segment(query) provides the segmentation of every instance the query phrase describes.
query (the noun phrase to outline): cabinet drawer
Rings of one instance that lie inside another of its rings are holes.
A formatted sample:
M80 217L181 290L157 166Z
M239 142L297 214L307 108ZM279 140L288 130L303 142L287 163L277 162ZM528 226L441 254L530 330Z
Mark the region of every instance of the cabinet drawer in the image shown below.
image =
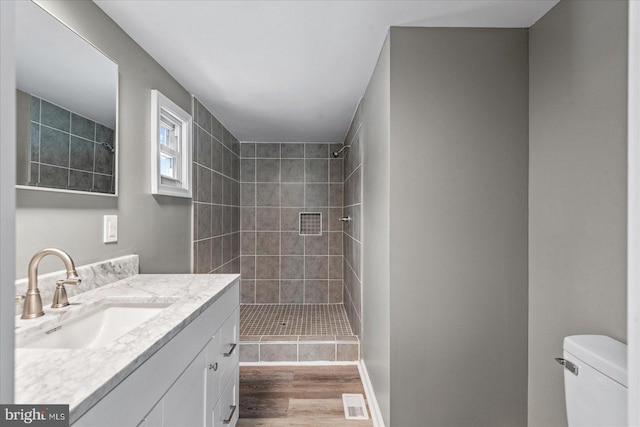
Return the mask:
M212 427L234 427L236 424L239 417L239 408L238 404L239 398L239 388L238 384L239 372L237 366L231 373L230 381L226 385L220 397L218 404L214 410L214 422Z
M221 392L239 363L239 309L236 309L227 319L219 331L220 341L219 353L220 375L220 392Z

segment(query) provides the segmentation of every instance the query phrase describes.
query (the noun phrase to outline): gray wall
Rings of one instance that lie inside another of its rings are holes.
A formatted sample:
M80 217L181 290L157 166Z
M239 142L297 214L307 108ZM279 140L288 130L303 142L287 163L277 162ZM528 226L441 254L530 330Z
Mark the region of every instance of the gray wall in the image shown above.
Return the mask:
M191 200L172 197L152 196L150 192L150 89L158 89L186 111L191 111L191 95L92 2L85 0L71 2L59 1L46 2L46 8L112 58L119 66L119 120L118 124L119 186L119 198L19 190L17 196L16 225L16 276L26 277L28 260L39 249L49 246L59 247L69 252L78 265L130 253L139 253L141 273L190 272L191 236ZM119 214L119 243L106 245L102 243L102 218L104 214ZM61 269L59 262L48 260L42 264L41 272Z
M363 324L362 335L362 358L367 368L384 421L387 426L402 424L391 424L391 407L390 312L391 282L389 266L390 253L389 244L390 222L390 96L390 43L387 37L361 104L363 125L361 132L361 144L363 164L363 192L362 205L363 213L362 260L363 276L362 301ZM409 396L409 390L403 390L399 397Z
M530 144L529 347L529 426L566 426L562 371L553 359L562 353L562 337L574 334L605 334L622 341L626 340L626 192L627 2L605 1L565 1L560 3L530 29Z
M194 238L193 247L195 273L211 274L240 273L239 193L240 195L239 170L240 142L194 97L194 112L193 191Z
M343 294L342 275L343 264L342 249L342 224L339 220L342 214L343 194L343 160L334 158L331 154L339 145L322 143L265 143L243 142L241 146L240 188L241 200L241 303L259 303L304 304L329 303L341 303ZM300 212L311 212L322 213L322 231L320 236L299 236L299 216Z
M15 68L15 29L14 15L15 11L14 2L0 2L0 140L2 144L0 159L0 284L0 317L0 364L0 403L13 403L14 381L14 302L15 288L7 285L14 282L14 237L15 179L15 146L12 142L16 139L15 115L16 111Z
M478 426L526 426L527 300L527 174L528 152L527 31L523 29L457 29L391 28L391 115L390 190L391 322L391 395L400 397L391 402L391 425Z

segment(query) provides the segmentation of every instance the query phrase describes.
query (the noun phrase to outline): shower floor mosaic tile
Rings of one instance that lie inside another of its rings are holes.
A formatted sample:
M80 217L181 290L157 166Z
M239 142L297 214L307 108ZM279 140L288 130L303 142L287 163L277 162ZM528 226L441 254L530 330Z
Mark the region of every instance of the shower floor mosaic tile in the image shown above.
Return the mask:
M349 362L358 361L360 356L360 345L358 337L353 334L343 304L253 304L240 306L240 363L285 362Z
M253 304L251 305L241 305L240 318L240 336L246 336L304 336L353 335L343 304Z

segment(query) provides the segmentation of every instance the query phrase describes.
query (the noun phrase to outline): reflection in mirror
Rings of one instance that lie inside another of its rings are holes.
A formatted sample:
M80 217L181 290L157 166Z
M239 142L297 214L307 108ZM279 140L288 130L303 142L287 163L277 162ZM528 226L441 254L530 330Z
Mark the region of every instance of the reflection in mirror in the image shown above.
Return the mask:
M16 28L17 144L17 184L22 188L53 189L117 195L117 94L118 76L117 65L89 43L32 1L16 2Z

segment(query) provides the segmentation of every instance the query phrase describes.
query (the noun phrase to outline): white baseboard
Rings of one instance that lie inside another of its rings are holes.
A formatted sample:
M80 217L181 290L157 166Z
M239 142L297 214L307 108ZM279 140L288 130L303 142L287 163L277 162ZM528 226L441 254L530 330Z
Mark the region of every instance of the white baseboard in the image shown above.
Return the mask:
M347 366L358 365L358 361L310 361L302 362L284 361L282 362L240 362L239 365L242 366Z
M370 379L364 360L361 359L358 365L360 375L365 391L366 398L368 403L369 409L371 412L371 418L373 422L373 427L385 427L384 421L378 404L375 395Z

